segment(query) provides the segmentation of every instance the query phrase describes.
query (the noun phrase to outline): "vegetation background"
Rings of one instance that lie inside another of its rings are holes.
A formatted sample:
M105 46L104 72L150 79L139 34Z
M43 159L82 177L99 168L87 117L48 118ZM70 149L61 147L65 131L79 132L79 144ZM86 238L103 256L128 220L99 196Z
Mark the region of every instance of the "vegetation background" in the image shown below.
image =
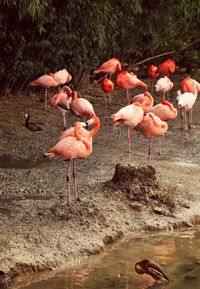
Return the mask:
M8 90L14 93L21 91L34 79L50 71L53 72L65 68L73 75L73 86L84 85L89 78L91 70L98 67L103 62L114 57L129 64L129 68L150 58L166 52L168 57L173 57L180 67L187 67L187 73L199 68L200 60L199 50L200 46L200 36L199 32L200 22L200 0L122 0L70 0L66 1L60 0L0 0L0 71L1 91L2 95ZM162 62L163 58L154 58L151 62L155 64Z

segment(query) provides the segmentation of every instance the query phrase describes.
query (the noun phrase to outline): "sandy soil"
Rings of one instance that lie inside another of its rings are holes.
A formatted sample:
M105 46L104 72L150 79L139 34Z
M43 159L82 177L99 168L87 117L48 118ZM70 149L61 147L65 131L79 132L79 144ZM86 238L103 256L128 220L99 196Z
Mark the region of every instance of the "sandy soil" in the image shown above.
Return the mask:
M126 104L125 91L116 91L112 97L112 103L108 108L108 118L105 117L103 96L98 87L93 87L88 90L78 93L90 101L101 120L101 128L93 141L93 154L87 159L77 160L78 189L81 201L68 207L65 200L66 186L67 162L57 159L47 161L43 159L43 154L57 142L62 128L62 117L56 109L50 107L46 116L43 109L44 105L40 102L38 93L20 97L12 97L0 100L0 218L1 225L0 245L0 280L8 281L21 272L51 269L79 260L81 256L97 254L103 250L107 244L111 243L131 231L138 230L169 229L178 228L183 225L189 226L195 223L200 213L200 165L199 147L200 143L199 98L196 103L193 112L193 126L189 134L189 140L185 141L179 118L169 124L169 129L162 141L162 155L157 155L158 139L153 140L154 150L150 167L147 158L147 141L144 139L144 146L140 148L140 141L134 136L131 161L129 165L127 146L127 128L122 125L114 130L110 115ZM24 127L24 116L28 111L33 121L39 123L43 131L33 133ZM174 96L179 82L183 77L174 76L175 87L170 96ZM68 112L67 119L69 127L77 120ZM161 96L153 94L157 103L161 100ZM171 98L172 103L176 103L175 98ZM134 95L143 90L136 90ZM149 78L143 80L149 83Z

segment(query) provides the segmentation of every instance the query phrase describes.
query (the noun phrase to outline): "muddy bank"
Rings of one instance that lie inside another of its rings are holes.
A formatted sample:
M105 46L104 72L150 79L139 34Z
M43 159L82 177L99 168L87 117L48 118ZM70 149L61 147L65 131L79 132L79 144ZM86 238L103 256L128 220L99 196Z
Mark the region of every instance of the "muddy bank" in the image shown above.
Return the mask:
M87 159L77 161L78 188L81 200L76 204L72 203L71 207L66 206L66 185L67 163L58 159L47 162L43 160L43 153L58 141L59 135L62 129L62 117L56 109L50 108L46 116L38 95L29 97L15 98L0 101L0 121L1 125L0 134L0 219L1 223L0 250L0 280L8 275L8 280L21 272L53 269L71 262L79 262L82 256L87 256L99 253L109 244L131 231L138 230L171 229L183 226L190 226L198 220L200 203L199 184L200 164L200 156L198 152L200 141L200 126L198 116L199 98L193 112L194 125L189 135L189 141L185 142L183 132L180 128L180 120L169 123L169 129L162 142L163 155L157 155L157 140L154 141L154 149L152 162L149 167L147 160L147 143L141 148L134 138L131 166L127 165L128 161L127 130L123 125L113 131L112 119L104 117L104 104L100 91L83 94L93 103L96 112L101 120L101 129L94 139L92 155ZM32 133L23 126L25 112L30 112L32 119L43 127L43 132ZM109 116L121 108L114 94L108 112ZM126 101L125 94L119 91L119 100L123 106ZM68 114L67 119L69 126L77 120L72 115ZM158 102L161 97L155 95Z

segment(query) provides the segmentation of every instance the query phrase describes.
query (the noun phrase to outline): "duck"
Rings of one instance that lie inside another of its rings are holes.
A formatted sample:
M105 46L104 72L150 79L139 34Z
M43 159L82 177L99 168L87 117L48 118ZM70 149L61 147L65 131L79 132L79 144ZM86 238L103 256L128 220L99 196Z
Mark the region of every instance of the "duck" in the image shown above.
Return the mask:
M169 281L169 279L164 271L164 269L157 263L156 262L149 259L145 259L141 261L140 261L135 264L135 271L139 274L143 274L145 273L151 276L156 281L165 281L163 280Z
M26 120L25 121L25 127L28 129L33 132L40 131L43 129L35 123L33 122L29 122L30 116L27 112L25 115Z

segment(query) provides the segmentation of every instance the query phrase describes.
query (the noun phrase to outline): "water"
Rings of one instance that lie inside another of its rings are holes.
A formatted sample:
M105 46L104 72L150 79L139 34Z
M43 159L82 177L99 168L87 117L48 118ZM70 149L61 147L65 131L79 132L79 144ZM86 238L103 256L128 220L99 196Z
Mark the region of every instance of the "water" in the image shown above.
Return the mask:
M15 159L9 156L0 156L0 168L13 169L11 168L20 169L28 169L36 167L45 167L48 163L49 165L49 160L48 158L40 159Z
M185 232L139 233L133 237L124 240L116 244L99 256L91 258L80 267L72 267L56 273L52 272L18 278L12 288L35 289L107 289L115 288L120 289L137 289L154 288L177 289L200 289L200 231L189 231ZM169 284L154 284L153 279L149 276L145 274L141 275L137 274L134 270L134 263L145 258L152 259L164 267L170 280Z

